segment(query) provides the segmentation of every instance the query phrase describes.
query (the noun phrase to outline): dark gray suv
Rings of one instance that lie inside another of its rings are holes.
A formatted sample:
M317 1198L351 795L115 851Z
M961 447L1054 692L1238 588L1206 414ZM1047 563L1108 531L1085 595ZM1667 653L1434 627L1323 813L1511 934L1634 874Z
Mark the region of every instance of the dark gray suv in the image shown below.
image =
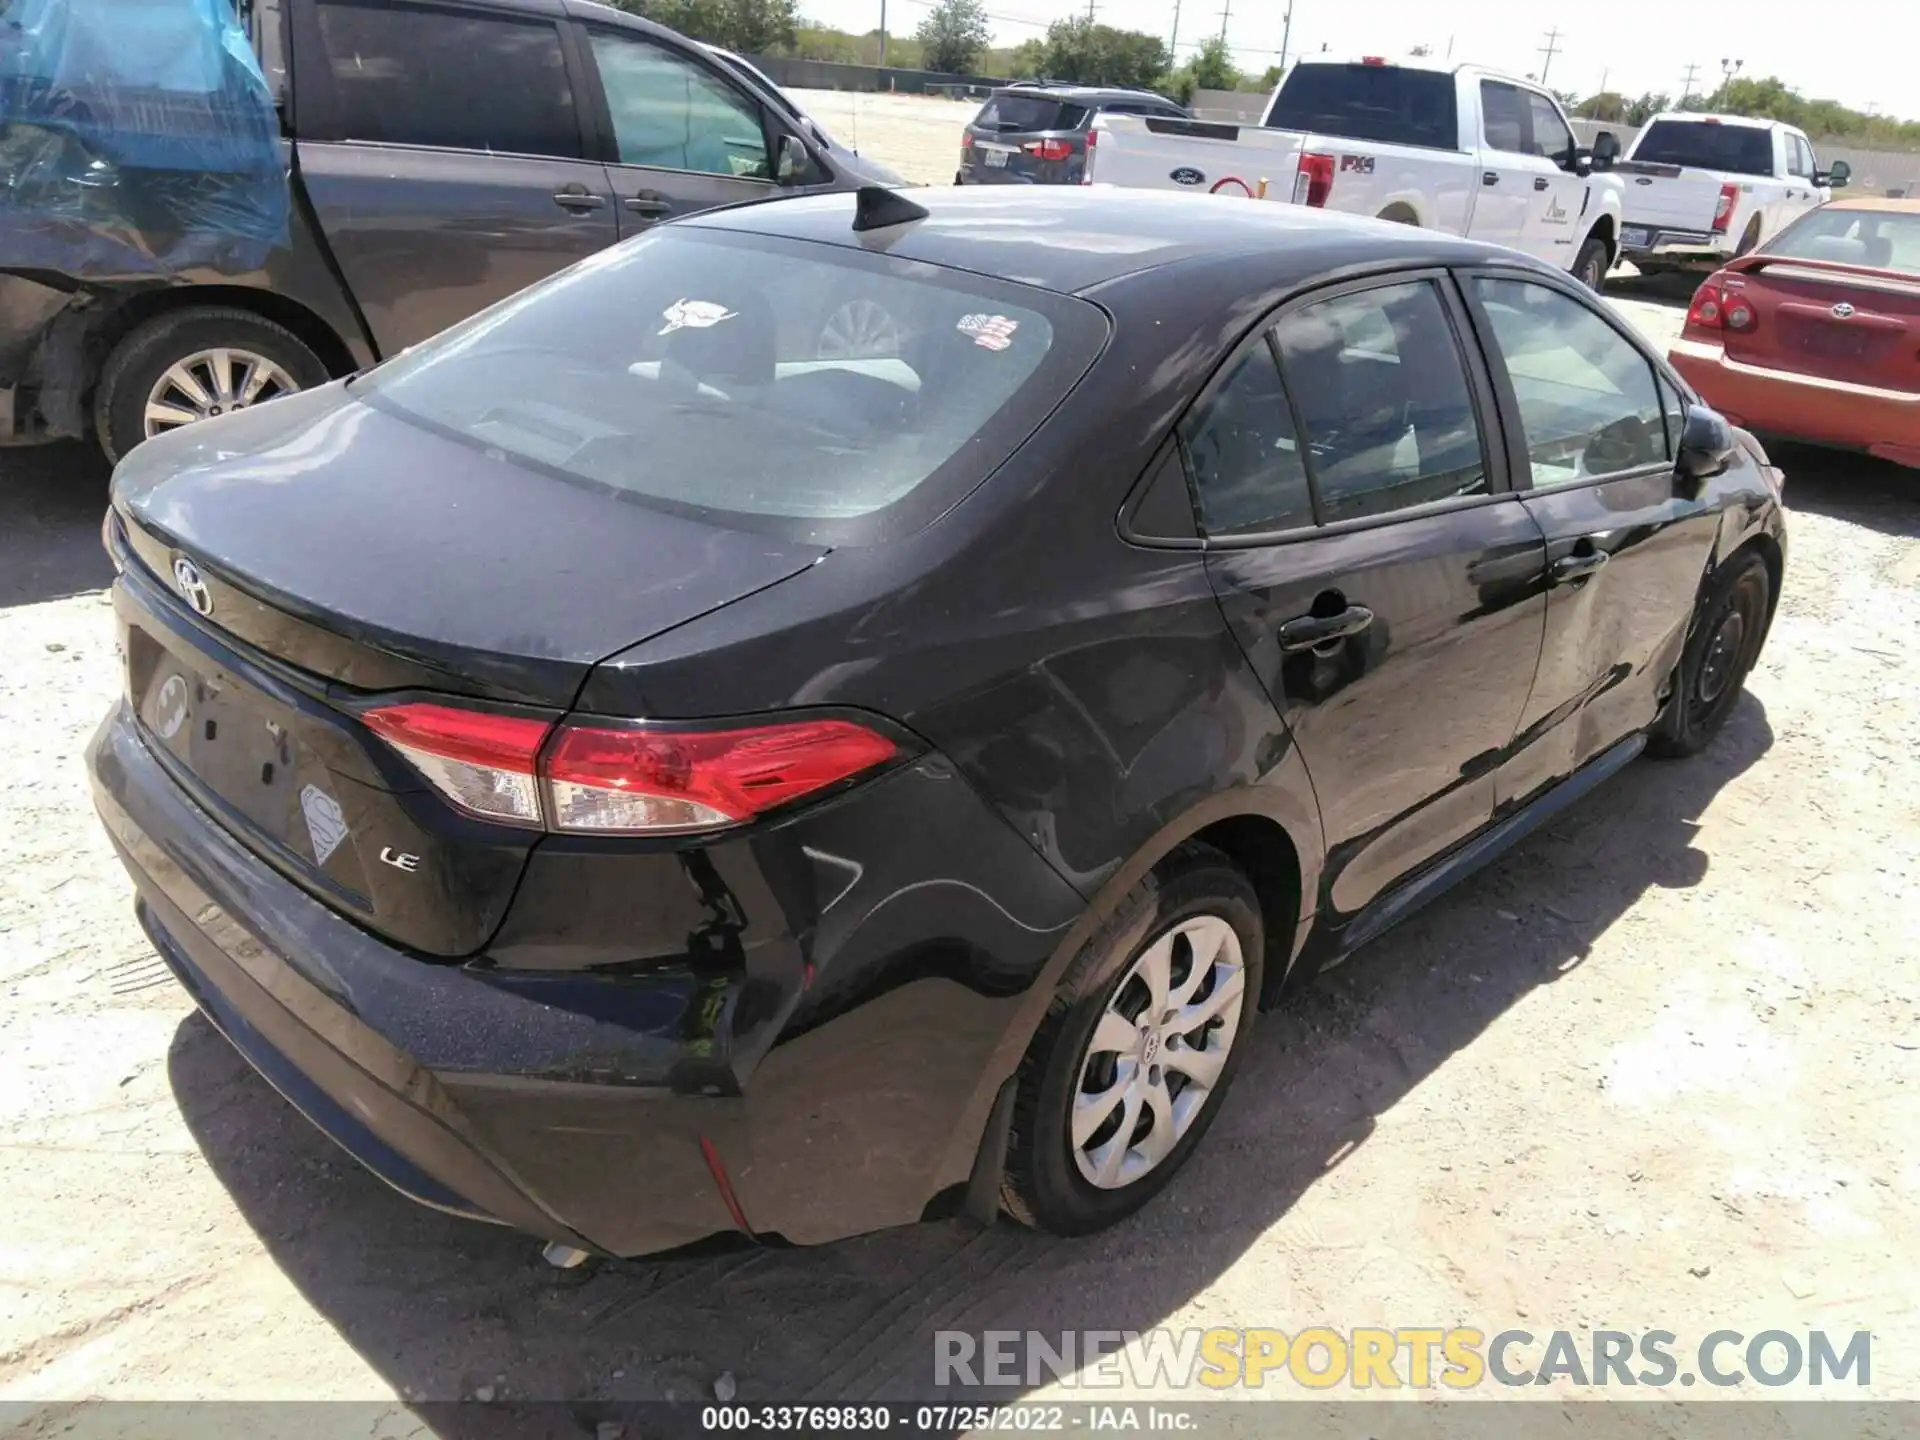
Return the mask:
M1092 123L1100 113L1118 113L1191 119L1190 111L1153 92L1123 88L1086 86L1042 81L1020 83L994 91L965 130L955 183L1078 184L1083 178Z

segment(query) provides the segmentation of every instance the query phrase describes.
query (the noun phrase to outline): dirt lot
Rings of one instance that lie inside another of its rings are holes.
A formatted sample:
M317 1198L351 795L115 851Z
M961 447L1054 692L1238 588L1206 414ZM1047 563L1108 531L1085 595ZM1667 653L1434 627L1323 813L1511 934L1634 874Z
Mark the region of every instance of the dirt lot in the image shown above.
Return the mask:
M1686 1346L1713 1329L1874 1331L1871 1396L1920 1398L1920 1024L1920 679L1909 654L1920 625L1920 478L1869 462L1788 450L1791 544L1786 592L1770 646L1728 731L1696 762L1637 765L1547 832L1260 1023L1235 1093L1187 1176L1135 1221L1085 1242L933 1225L805 1252L767 1251L556 1275L525 1239L416 1208L355 1167L295 1114L195 1014L136 928L125 881L90 813L78 754L119 687L97 535L106 473L90 450L69 446L0 456L0 1182L9 1221L0 1261L0 1399L48 1404L38 1429L58 1429L89 1397L363 1398L391 1411L365 1433L404 1434L416 1425L403 1400L474 1396L571 1400L587 1431L600 1400L706 1396L729 1373L742 1400L902 1396L927 1380L933 1329L1132 1329L1185 1324L1671 1329ZM936 179L960 108L899 100L862 108L859 141L911 173ZM1637 323L1672 329L1671 306L1627 300Z

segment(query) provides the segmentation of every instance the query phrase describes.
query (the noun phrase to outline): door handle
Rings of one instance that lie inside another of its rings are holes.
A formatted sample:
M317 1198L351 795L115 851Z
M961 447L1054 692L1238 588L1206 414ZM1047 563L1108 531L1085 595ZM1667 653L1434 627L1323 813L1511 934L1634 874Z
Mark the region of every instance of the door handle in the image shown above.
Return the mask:
M565 186L551 196L555 203L565 209L582 211L602 208L606 203L605 198L591 192L582 184L576 182Z
M1284 652L1293 653L1312 650L1358 634L1366 630L1373 623L1373 612L1361 606L1350 606L1343 611L1331 616L1306 615L1287 621L1279 627L1278 635L1281 648Z
M671 213L671 203L663 197L652 195L637 195L623 200L623 208L632 213L651 218L661 218Z
M1482 182L1484 186L1493 186L1499 183L1500 177L1498 173L1493 171L1484 171L1482 177Z
M1600 569L1609 559L1608 552L1595 549L1566 555L1553 562L1550 571L1553 582L1557 584L1578 582L1587 578Z
M1542 176L1537 176L1533 182L1533 187L1535 191L1546 191L1549 187L1549 178Z

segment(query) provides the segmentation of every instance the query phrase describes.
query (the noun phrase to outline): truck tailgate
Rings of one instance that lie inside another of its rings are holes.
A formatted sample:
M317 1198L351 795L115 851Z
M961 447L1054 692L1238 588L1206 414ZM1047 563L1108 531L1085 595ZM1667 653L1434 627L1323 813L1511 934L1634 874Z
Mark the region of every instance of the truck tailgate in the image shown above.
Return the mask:
M1707 232L1712 224L1722 183L1709 173L1675 166L1622 161L1613 170L1626 183L1623 199L1623 223L1627 226Z
M1295 173L1306 137L1297 132L1247 126L1108 113L1096 118L1088 147L1087 182L1137 188L1177 189L1259 197L1264 183L1266 200L1290 201Z

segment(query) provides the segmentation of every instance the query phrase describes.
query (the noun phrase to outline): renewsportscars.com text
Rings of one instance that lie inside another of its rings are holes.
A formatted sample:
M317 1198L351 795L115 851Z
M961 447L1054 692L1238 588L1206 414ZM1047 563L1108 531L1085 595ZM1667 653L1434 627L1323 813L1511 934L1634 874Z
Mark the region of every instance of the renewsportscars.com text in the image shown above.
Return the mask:
M943 1386L1108 1388L1221 1390L1286 1385L1323 1390L1341 1386L1363 1390L1536 1386L1564 1382L1577 1387L1869 1386L1872 1332L1713 1331L1691 1343L1667 1331L1486 1331L1467 1327L1356 1328L1345 1331L1317 1325L1291 1333L1269 1328L1037 1333L1033 1331L935 1332L934 1383Z

